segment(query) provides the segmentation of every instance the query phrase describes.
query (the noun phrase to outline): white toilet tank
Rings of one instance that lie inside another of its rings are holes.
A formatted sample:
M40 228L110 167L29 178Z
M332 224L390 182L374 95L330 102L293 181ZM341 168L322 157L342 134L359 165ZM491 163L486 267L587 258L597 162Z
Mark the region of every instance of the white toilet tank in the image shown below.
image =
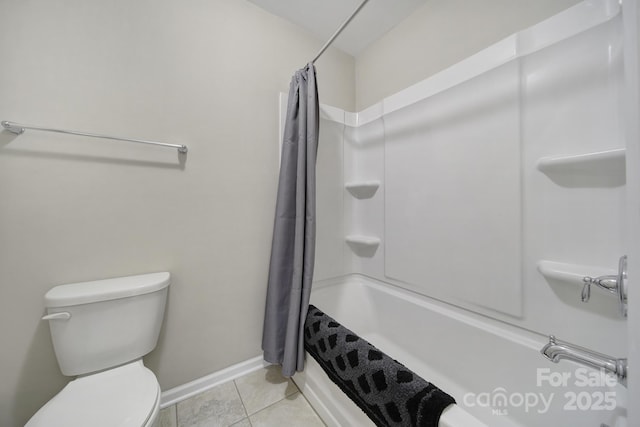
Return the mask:
M58 363L63 374L69 376L80 375L114 367L138 359L155 348L162 323L170 278L170 273L164 272L133 276L56 286L44 295L47 314L43 319L49 320L52 339Z

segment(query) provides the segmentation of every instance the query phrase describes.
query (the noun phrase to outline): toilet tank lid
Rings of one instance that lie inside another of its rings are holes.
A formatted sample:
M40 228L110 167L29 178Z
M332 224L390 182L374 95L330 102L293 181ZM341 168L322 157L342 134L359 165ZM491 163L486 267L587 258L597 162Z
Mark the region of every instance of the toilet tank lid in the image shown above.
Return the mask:
M170 282L170 273L166 272L154 273L76 283L57 286L48 291L45 295L45 304L46 308L63 307L105 301L128 297L145 294L157 291L167 287Z

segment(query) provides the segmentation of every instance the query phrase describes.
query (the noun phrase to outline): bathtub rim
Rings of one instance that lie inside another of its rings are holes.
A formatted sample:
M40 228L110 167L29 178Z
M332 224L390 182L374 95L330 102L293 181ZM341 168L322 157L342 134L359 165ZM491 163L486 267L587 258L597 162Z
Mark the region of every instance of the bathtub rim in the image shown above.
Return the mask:
M389 282L385 282L359 273L355 273L347 275L318 281L313 283L312 292L335 287L352 283L365 287L368 287L428 310L453 319L471 327L480 329L486 332L519 345L538 351L548 342L548 336L534 331L511 324L501 320L472 311L468 309L409 290ZM317 307L322 310L322 307Z

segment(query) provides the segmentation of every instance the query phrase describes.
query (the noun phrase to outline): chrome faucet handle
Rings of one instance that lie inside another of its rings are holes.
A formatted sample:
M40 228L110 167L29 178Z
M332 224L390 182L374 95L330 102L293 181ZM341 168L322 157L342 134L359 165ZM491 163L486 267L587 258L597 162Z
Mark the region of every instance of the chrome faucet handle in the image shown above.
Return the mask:
M594 278L587 276L583 277L584 284L581 297L583 302L588 302L590 298L590 290L592 284L597 286L604 290L614 294L618 294L618 275L606 275Z
M594 278L587 276L586 275L583 279L584 284L581 295L581 301L584 302L588 302L590 298L591 290L591 284L593 283L594 279Z
M618 296L622 315L625 317L627 316L627 291L626 287L627 275L627 256L625 255L619 259L618 274L616 275L605 275L596 277L584 276L583 279L584 284L581 295L582 302L588 302L591 294L591 285L595 285L608 292Z
M618 269L617 283L618 285L617 292L619 303L620 310L623 317L627 317L627 307L628 303L627 288L628 283L627 282L628 277L627 274L627 255L623 255L619 260Z
M601 288L610 292L610 293L617 294L619 285L619 279L618 275L607 275L605 276L600 276L595 279L595 284Z

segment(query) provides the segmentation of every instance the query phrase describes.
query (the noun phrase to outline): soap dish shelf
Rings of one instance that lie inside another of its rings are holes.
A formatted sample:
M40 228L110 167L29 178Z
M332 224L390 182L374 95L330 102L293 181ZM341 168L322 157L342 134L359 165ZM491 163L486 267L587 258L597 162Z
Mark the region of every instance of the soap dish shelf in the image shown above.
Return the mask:
M378 247L381 241L378 237L373 236L355 235L348 235L345 239L347 243L361 246L366 247Z
M373 197L377 191L380 185L379 181L372 180L370 181L364 181L350 182L345 185L345 187L355 198L360 199L368 199Z
M536 166L538 170L544 173L557 173L568 172L581 174L614 175L625 175L625 164L626 150L622 148L595 152L574 155L550 157L546 157L539 159Z
M365 258L370 258L374 256L381 242L380 238L374 236L356 235L347 235L345 240L351 249L357 256Z

